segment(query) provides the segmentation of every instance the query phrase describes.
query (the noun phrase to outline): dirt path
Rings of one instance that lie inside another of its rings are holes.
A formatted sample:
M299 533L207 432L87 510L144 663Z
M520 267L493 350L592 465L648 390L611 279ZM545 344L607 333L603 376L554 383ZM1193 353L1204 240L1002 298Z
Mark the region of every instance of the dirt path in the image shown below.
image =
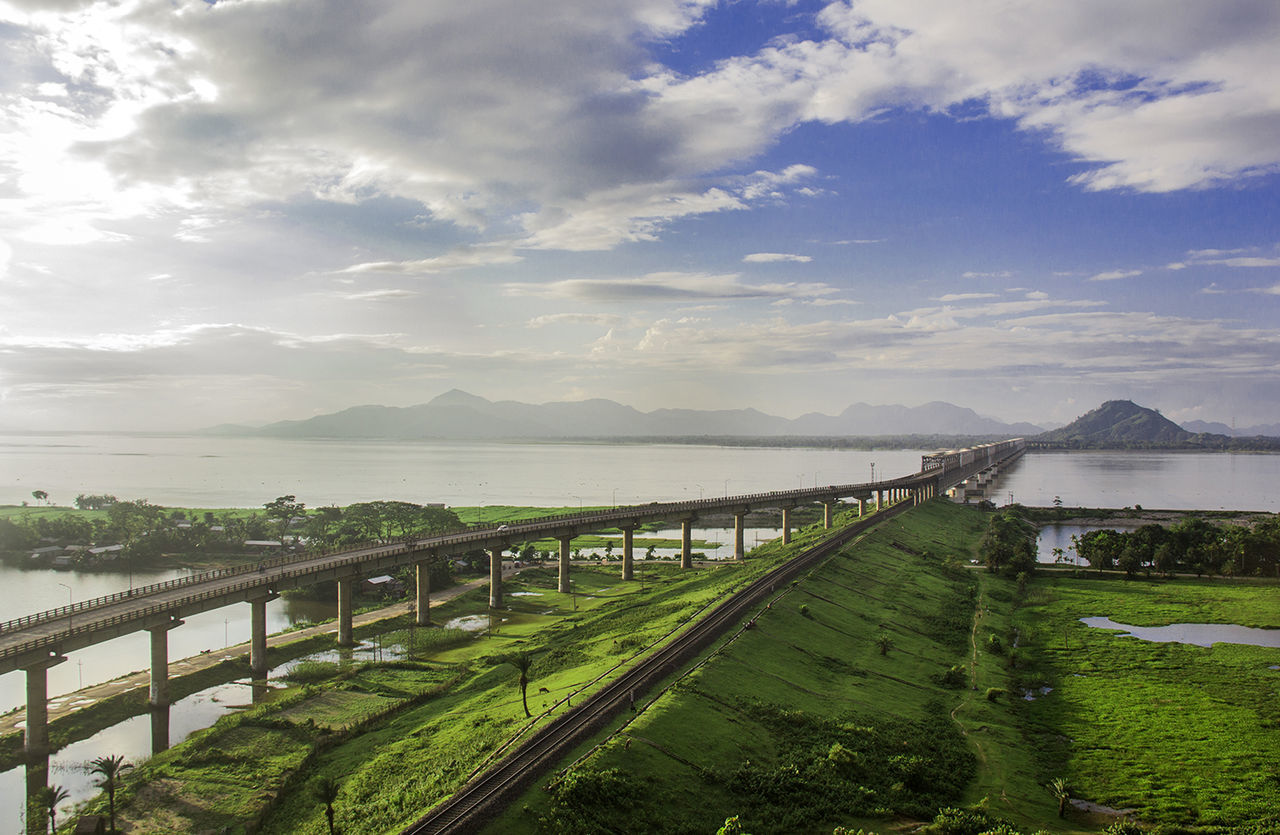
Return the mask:
M48 718L51 722L104 699L140 688L149 688L150 674L148 670L143 670L47 700ZM211 651L169 663L170 678L186 675L207 669L229 659L247 656L251 644L244 642L219 651ZM268 636L267 647L275 647L323 634L336 632L338 623L334 621ZM361 613L353 617L353 626L359 626L406 614L406 603L400 602L392 605ZM469 591L488 585L488 578L484 577L431 594L431 607L435 608ZM7 735L22 730L25 726L25 709L18 709L0 717L0 735ZM504 570L504 578L518 573L519 569Z
M977 689L976 673L978 662L978 655L977 636L981 622L986 610L983 597L980 590L975 606L970 636L971 651L970 674L970 685L968 693L950 713L952 720L956 722L963 736L969 739L975 750L980 763L985 766L987 759L981 744L974 738L970 737L966 726L958 717L959 711L968 705Z

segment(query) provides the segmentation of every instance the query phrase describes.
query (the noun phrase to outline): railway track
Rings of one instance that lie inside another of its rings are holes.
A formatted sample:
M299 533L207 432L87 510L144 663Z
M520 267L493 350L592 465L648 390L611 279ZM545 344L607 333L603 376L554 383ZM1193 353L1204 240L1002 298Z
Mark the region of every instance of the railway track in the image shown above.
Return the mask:
M831 555L856 535L911 508L911 503L905 502L845 527L817 545L752 582L681 633L674 640L622 673L619 677L530 737L509 755L461 787L455 794L404 830L404 835L438 835L475 832L579 745L586 741L638 697L693 659L778 587L786 584Z

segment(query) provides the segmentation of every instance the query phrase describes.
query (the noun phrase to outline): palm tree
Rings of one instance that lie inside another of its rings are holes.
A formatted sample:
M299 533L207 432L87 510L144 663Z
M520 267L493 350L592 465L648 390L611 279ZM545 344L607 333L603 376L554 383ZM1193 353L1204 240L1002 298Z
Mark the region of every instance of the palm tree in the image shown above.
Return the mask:
M119 780L123 772L133 766L126 762L122 755L110 755L93 759L89 764L90 768L89 773L98 777L95 781L96 786L105 790L108 796L109 804L109 821L111 834L116 832L115 806L114 799Z
M54 785L42 787L38 796L41 804L45 807L50 820L51 830L56 833L57 828L56 821L56 807L61 803L69 799L69 792L65 787Z
M314 785L312 790L314 798L324 804L329 834L334 835L335 829L335 813L333 805L336 801L340 790L339 782L333 777L324 777Z
M876 645L882 656L886 656L893 645L892 638L884 631L878 633L875 639Z
M519 672L519 684L521 691L523 706L526 718L532 718L527 703L527 689L529 682L528 674L533 662L533 657L531 653L524 651L508 654L502 657L501 663L512 664Z
M1051 793L1058 802L1058 816L1061 818L1065 817L1065 808L1070 795L1069 788L1065 779L1061 777L1057 777L1050 782L1047 787Z

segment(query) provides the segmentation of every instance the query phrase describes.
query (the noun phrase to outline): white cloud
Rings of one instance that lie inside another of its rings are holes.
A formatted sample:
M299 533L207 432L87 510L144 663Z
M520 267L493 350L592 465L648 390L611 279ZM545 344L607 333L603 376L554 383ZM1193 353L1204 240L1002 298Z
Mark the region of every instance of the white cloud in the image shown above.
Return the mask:
M1108 281L1134 277L1142 274L1143 270L1113 270L1096 274L1088 279L1090 281Z
M790 262L807 263L813 260L811 256L783 253L762 252L749 254L743 257L742 261L748 263L763 263Z
M503 286L507 295L573 299L591 301L694 300L699 299L801 299L823 296L838 292L836 288L820 283L781 283L747 284L736 274L697 274L668 272L651 274L635 278L593 279L569 279L541 284L523 283L509 283Z
M372 272L414 275L426 275L483 266L497 266L519 263L524 258L511 252L509 248L495 247L473 247L458 249L440 256L417 260L368 262L353 265L338 272L345 273L363 273Z
M962 274L962 278L1010 278L1014 274L1010 271L1006 270L1005 271L987 272L967 271Z
M623 321L621 316L612 314L594 313L559 313L536 316L527 321L527 327L538 328L561 325L568 325L585 324L597 326L613 326Z
M988 293L954 293L952 294L945 294L934 299L934 300L946 303L960 301L965 301L994 298L998 298L998 294Z

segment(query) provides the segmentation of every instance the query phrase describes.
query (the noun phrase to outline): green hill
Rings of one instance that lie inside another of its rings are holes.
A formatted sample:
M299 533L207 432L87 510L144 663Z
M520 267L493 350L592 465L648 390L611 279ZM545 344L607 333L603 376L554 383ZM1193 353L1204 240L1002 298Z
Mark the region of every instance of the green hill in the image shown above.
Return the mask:
M1066 426L1027 438L1032 447L1068 449L1120 449L1127 448L1209 450L1280 450L1280 439L1258 437L1250 438L1234 438L1218 434L1189 432L1161 415L1158 411L1140 406L1128 400L1113 400L1104 403Z

